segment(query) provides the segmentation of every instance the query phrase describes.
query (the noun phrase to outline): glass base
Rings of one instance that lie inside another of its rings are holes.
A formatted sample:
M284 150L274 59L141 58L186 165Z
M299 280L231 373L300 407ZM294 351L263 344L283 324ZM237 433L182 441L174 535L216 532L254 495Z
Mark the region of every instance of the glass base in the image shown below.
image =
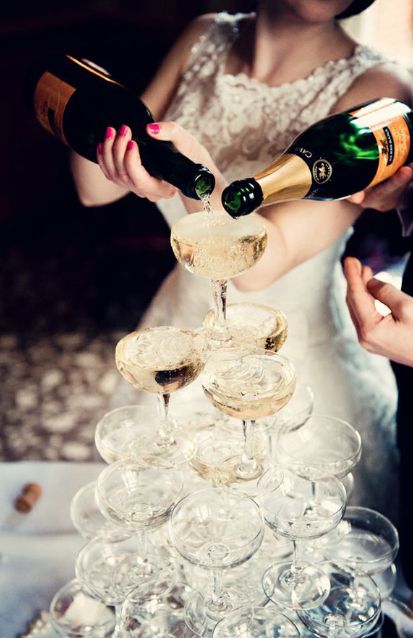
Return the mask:
M138 441L133 441L125 452L125 456L132 459L137 462L142 461L148 465L159 467L177 467L188 463L192 458L196 451L196 445L190 438L178 432L174 432L172 439L160 439L154 431L152 436L147 434L140 437Z
M314 565L306 563L302 565L297 573L292 572L292 562L274 563L265 573L263 577L263 588L265 593L272 602L293 609L311 609L319 606L328 596L330 589L330 580L323 570Z

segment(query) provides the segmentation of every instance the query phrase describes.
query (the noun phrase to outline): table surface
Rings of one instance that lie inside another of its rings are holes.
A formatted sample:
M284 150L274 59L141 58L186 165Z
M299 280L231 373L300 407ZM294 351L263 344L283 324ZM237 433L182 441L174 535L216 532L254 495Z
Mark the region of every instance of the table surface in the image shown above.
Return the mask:
M48 609L52 597L61 586L74 577L74 565L77 553L86 542L75 529L70 519L70 505L72 498L81 486L95 479L104 467L104 463L38 462L0 463L0 638L14 638L25 631L28 624L40 610ZM14 508L14 501L25 483L36 482L42 486L42 496L29 514L19 514Z

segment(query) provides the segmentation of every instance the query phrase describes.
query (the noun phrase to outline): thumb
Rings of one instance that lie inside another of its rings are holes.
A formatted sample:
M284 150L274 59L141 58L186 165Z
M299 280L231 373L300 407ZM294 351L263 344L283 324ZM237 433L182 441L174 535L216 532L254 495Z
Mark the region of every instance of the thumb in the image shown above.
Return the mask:
M398 315L405 299L410 297L391 284L379 280L373 277L368 281L367 286L370 293L373 297L391 309L393 315L397 316Z
M202 145L198 143L194 136L192 135L185 129L175 122L169 121L162 121L153 123L147 125L146 129L150 137L165 141L169 141L173 143L180 152L186 155L195 161L203 161L199 159L206 152Z

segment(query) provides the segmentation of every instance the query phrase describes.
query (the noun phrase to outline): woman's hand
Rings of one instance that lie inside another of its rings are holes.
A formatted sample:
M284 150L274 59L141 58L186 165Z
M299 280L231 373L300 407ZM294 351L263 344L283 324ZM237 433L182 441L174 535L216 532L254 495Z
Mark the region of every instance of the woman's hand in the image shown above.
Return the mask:
M104 142L97 145L97 161L103 173L108 180L119 186L127 189L140 197L144 197L153 202L157 201L162 198L171 198L175 193L177 188L150 175L142 164L137 143L132 140L132 131L128 126L124 125L117 131L111 127L107 128Z
M355 204L361 205L365 208L371 208L383 212L395 209L402 209L407 207L408 203L408 198L411 194L409 190L413 176L413 163L408 166L403 166L389 179L367 190L356 193L349 197L349 201Z
M348 285L346 298L352 320L355 326L360 344L370 352L385 356L404 365L413 366L413 298L390 284L382 282L373 277L371 269L367 266L363 266L358 259L350 257L345 259L344 270ZM375 300L379 300L390 309L390 314L383 316L376 310Z
M99 166L107 179L120 186L128 189L140 197L145 197L154 203L162 198L170 198L177 192L176 188L164 181L151 176L142 164L137 143L132 140L132 130L124 124L118 131L111 127L107 128L105 140L97 147L97 158ZM215 165L207 150L197 141L195 137L175 122L159 122L147 125L147 133L154 139L172 142L180 152L195 162L205 165L216 177L216 186L212 199L212 205L221 207L220 198L221 193L226 184L225 180ZM184 198L187 208L199 209L199 203L192 203L188 198Z

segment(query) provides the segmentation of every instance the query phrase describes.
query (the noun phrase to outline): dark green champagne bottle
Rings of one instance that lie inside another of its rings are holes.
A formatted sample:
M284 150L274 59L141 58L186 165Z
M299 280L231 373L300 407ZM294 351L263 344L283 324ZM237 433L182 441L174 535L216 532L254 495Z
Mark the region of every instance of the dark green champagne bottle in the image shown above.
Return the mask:
M171 183L182 191L188 197L199 199L210 194L215 187L215 178L205 166L195 163L179 152L171 143L152 139L146 132L146 125L154 121L152 115L140 99L131 91L115 80L103 69L92 62L67 55L50 57L47 63L36 74L34 82L34 107L37 118L44 128L48 130L80 155L96 163L96 148L98 143L104 139L105 131L108 126L118 128L123 124L130 126L134 140L138 143L142 162L150 174Z
M293 199L333 200L343 198L387 179L401 166L412 159L413 118L411 109L406 105L391 98L382 98L354 107L348 111L332 115L311 126L298 136L281 156L265 169L253 177L233 182L222 193L222 203L227 212L236 217L248 214L260 206Z

